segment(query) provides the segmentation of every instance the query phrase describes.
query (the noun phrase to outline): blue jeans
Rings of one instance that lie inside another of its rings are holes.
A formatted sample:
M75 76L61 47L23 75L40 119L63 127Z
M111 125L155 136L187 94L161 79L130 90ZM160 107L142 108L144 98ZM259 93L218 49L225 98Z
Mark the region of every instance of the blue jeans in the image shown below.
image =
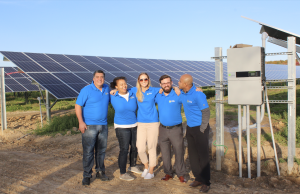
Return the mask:
M105 171L104 161L105 155L105 153L107 146L108 129L107 125L88 125L86 130L85 131L82 135L83 157L83 166L84 170L83 177L86 178L91 178L92 176L92 170L94 163L94 154L95 156L96 167L95 168L96 172L103 171ZM94 152L95 149L95 154Z
M129 155L130 161L130 165L131 167L136 166L137 152L136 142L137 134L137 127L133 127L135 128L117 128L115 129L117 138L118 138L120 150L119 155L118 162L120 170L120 174L122 174L126 173L127 156L128 156L129 145L131 145Z

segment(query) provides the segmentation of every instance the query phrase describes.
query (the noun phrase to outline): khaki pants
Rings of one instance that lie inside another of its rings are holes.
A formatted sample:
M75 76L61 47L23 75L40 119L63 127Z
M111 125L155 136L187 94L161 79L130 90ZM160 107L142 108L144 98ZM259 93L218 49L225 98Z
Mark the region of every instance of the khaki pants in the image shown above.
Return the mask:
M151 167L155 167L156 165L156 159L157 155L156 151L158 139L159 127L159 122L151 123L139 123L138 121L137 132L137 143L138 153L141 160L143 164L144 164L148 163L148 159L146 151L146 144L148 148L149 158L149 166Z

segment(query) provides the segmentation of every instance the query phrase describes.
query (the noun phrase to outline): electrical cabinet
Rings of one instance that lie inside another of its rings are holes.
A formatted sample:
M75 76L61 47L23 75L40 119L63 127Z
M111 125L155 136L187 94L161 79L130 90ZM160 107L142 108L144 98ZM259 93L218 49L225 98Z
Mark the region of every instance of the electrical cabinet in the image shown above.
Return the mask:
M247 47L243 48L232 48L227 50L227 61L228 83L228 104L239 105L260 105L264 102L263 91L263 85L265 81L265 54L264 47Z

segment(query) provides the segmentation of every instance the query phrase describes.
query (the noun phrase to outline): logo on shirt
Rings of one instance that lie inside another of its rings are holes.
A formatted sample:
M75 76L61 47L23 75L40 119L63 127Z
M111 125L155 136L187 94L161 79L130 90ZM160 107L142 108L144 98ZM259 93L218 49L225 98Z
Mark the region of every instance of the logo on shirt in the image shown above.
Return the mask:
M169 103L175 102L175 100L169 100Z
M132 97L131 95L130 99L134 99L133 95Z
M205 104L202 105L205 106Z
M108 93L105 93L105 95L108 95Z
M192 101L187 100L187 103L192 103Z
M147 95L151 95L153 93L147 93Z

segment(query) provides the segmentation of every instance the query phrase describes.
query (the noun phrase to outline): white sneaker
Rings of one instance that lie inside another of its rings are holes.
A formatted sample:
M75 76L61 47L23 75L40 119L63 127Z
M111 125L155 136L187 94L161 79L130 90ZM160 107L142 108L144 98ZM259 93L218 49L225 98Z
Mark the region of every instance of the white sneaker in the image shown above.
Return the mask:
M126 181L131 181L135 179L132 177L127 173L120 175L120 177L119 178Z
M144 169L144 171L142 173L141 177L145 177L147 175L149 171L149 169Z
M132 167L128 167L128 171L130 171L134 173L140 174L144 173L136 166Z
M144 178L145 179L150 179L154 178L154 172L153 174L149 173L148 172Z

